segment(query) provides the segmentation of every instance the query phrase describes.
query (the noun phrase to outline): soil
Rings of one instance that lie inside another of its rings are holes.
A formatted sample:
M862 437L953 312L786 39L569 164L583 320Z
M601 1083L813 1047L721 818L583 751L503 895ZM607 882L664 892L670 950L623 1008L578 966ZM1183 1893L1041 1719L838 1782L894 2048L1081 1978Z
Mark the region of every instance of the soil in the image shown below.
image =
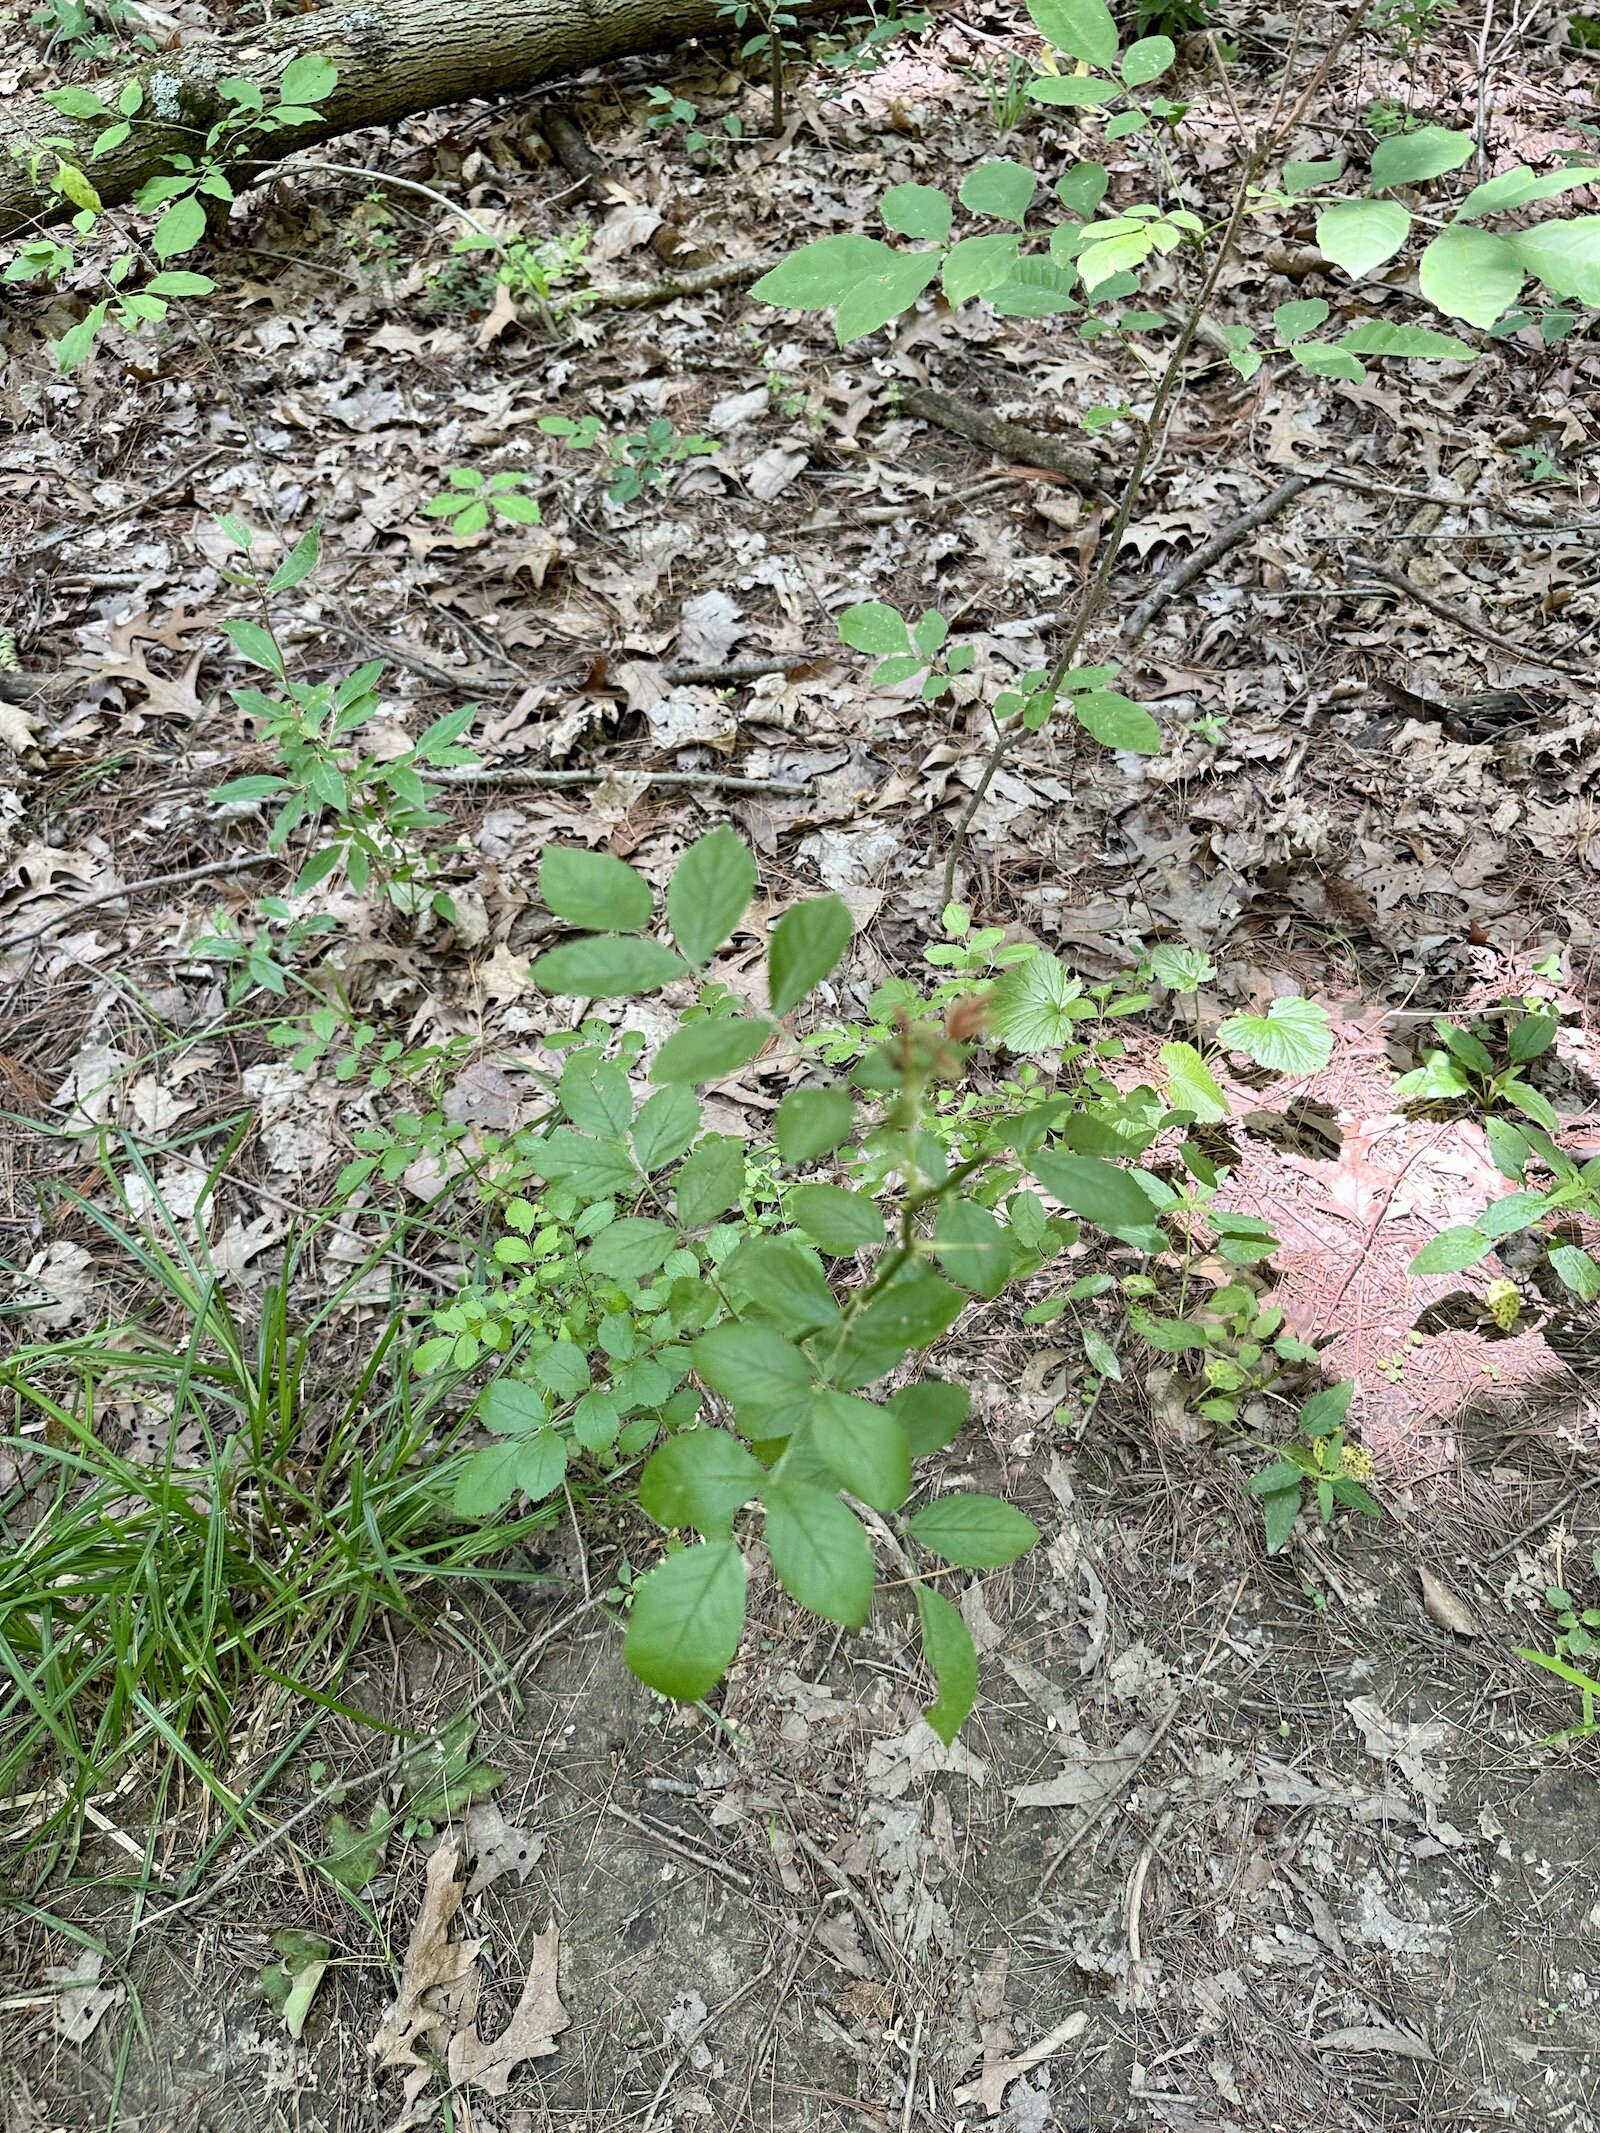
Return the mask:
M625 1674L612 1626L592 1619L541 1657L515 1711L491 1707L479 1737L507 1820L545 1837L539 1862L466 1906L467 1930L485 1936L485 2032L510 2011L532 1938L554 1919L570 2030L497 2101L455 2105L476 2133L615 2128L1113 2128L1175 2129L1593 2127L1600 2054L1600 1920L1593 1745L1554 1754L1540 1742L1576 1714L1513 1655L1531 1631L1542 1587L1600 1535L1582 1501L1526 1541L1515 1530L1557 1499L1550 1483L1499 1470L1496 1502L1515 1544L1488 1568L1465 1559L1448 1518L1418 1514L1292 1569L1260 1561L1208 1466L1169 1455L1164 1481L1135 1471L1109 1487L995 1385L974 1480L1005 1478L1048 1537L1030 1563L976 1581L964 1604L985 1658L979 1711L952 1751L920 1722L914 1642L894 1610L857 1640L809 1625L758 1574L751 1611L759 1633L710 1713L670 1710ZM393 2076L375 2082L366 2048L391 1992L391 1974L352 1915L280 1858L154 1941L137 1975L147 2033L134 2039L118 2122L126 2133L240 2133L267 2123L318 2133L374 2133L402 2121ZM101 2127L120 2035L109 2022L82 2051L17 2055L5 2133ZM278 2029L256 1985L273 1929L314 1925L341 1950L298 2046ZM447 1716L474 1686L453 1639L416 1637L383 1674L392 1723ZM411 1927L426 1842L397 1843L368 1897L397 1952ZM967 2089L1078 2012L1086 2022L1044 2062L1005 2084L997 2118ZM1482 1633L1468 1640L1430 1622L1418 1598L1420 1563L1469 1606ZM1018 1804L1017 1789L1049 1785L1091 1806Z

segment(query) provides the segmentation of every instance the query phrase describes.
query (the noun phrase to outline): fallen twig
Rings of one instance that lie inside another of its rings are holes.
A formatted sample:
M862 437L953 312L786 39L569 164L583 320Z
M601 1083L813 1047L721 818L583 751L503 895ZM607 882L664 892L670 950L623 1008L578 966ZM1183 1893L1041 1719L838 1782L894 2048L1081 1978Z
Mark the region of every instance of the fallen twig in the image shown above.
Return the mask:
M1498 1561L1541 1532L1559 1517L1576 1501L1591 1489L1600 1486L1600 1474L1588 1477L1567 1491L1547 1510L1517 1532L1509 1541L1480 1559L1478 1567L1483 1568Z
M812 790L808 784L777 779L754 778L708 771L643 771L618 768L609 769L544 770L533 768L465 768L428 773L426 783L528 789L595 786L615 777L643 777L650 786L674 788L695 788L737 793L807 796Z
M972 440L1013 463L1049 469L1086 492L1098 491L1105 483L1105 469L1096 454L1057 438L1044 435L999 417L972 402L930 388L902 385L897 394L900 408L909 415Z
M607 1804L607 1813L659 1844L666 1850L702 1869L713 1873L726 1880L748 1896L753 1886L749 1877L709 1853L701 1851L657 1825L632 1815L613 1802Z
M43 937L87 911L120 901L142 892L171 887L180 887L199 880L246 871L258 866L278 863L283 856L275 851L240 855L125 884L121 887L78 900L31 930L0 939L0 954L7 953Z
M1586 682L1593 682L1593 670L1574 666L1546 656L1478 622L1459 608L1418 586L1406 576L1377 565L1361 565L1367 575L1377 579L1390 593L1411 599L1451 624L1508 655L1558 674ZM1363 594L1373 589L1363 586L1356 589Z
M1182 563L1170 568L1133 611L1124 629L1129 640L1136 643L1158 613L1174 598L1249 535L1279 515L1293 501L1320 478L1310 474L1294 475L1223 527Z
M622 308L639 308L684 296L706 293L756 280L778 262L779 254L750 256L685 270L652 283L593 286L583 293L585 304Z

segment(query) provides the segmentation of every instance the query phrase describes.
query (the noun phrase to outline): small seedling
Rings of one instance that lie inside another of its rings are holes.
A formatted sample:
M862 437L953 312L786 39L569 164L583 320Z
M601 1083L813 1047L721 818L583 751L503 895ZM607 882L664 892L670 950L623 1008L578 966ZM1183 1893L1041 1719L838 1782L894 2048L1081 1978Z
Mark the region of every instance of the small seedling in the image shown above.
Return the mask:
M1297 1438L1278 1448L1272 1464L1248 1483L1248 1491L1261 1501L1268 1554L1278 1554L1288 1545L1305 1497L1312 1501L1324 1526L1330 1523L1339 1504L1377 1519L1385 1514L1364 1485L1373 1475L1372 1461L1363 1448L1346 1440L1345 1421L1355 1384L1349 1378L1310 1397L1299 1410Z
M693 434L678 436L669 418L653 417L643 431L606 434L598 417L590 414L575 421L565 417L545 417L538 424L542 432L578 450L598 449L610 461L614 472L605 492L612 504L625 505L667 485L673 468L689 458L717 453L720 448L715 439Z
M486 530L492 517L515 525L537 525L543 515L537 499L521 492L536 476L524 470L505 470L486 476L478 469L453 467L446 470L447 489L433 496L423 508L423 516L447 520L456 537L472 537Z

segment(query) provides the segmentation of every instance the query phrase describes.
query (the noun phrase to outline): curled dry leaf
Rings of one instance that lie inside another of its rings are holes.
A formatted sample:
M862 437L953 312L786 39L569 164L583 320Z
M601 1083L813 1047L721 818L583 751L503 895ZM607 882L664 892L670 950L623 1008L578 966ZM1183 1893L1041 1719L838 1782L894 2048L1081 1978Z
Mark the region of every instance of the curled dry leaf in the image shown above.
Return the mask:
M534 1941L527 1978L517 2006L503 2033L486 2043L473 2023L453 2037L446 2052L446 2064L453 2085L472 2084L490 2096L505 2096L516 2067L526 2059L548 2056L556 2050L555 2038L571 2021L559 1997L557 1985L559 1930L553 1921Z
M429 1857L423 1898L404 1960L395 2000L386 2013L368 2049L381 2067L428 2068L417 2047L425 2042L436 2047L444 2042L433 2033L454 2031L457 2015L465 2012L469 2020L475 2007L477 1982L474 1965L482 1943L479 1939L449 1940L448 1928L465 1894L461 1880L462 1844L458 1834L445 1837Z
M1440 1626L1465 1639L1475 1638L1481 1633L1475 1617L1463 1601L1447 1586L1424 1567L1418 1566L1418 1575L1424 1609L1429 1618Z

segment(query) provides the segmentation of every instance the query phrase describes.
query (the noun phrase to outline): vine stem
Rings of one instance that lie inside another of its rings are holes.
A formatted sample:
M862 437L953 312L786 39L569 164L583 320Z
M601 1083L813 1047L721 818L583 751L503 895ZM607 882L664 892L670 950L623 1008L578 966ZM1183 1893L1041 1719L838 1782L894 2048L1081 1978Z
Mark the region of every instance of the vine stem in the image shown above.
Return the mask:
M1247 158L1213 260L1159 380L1148 416L1143 420L1138 447L1093 578L1044 686L1052 699L1058 694L1085 638L1104 608L1125 532L1138 502L1167 410L1182 381L1185 364L1212 301L1248 207L1250 192L1266 159L1270 143L1260 135ZM1027 729L1019 724L999 732L989 751L978 782L956 828L943 879L942 902L947 905L953 897L956 872L973 821L1004 758Z
M1250 203L1250 189L1261 175L1269 154L1299 122L1300 116L1372 8L1372 0L1360 0L1287 116L1281 114L1290 90L1285 76L1273 113L1248 153L1216 252L1156 388L1118 508L1091 583L1044 687L1055 698L1089 630L1097 623L1111 585L1124 535L1139 501L1168 406L1181 384L1189 353L1210 308ZM971 828L996 772L1028 727L1017 724L996 735L970 799L963 808L945 865L944 904L956 893L956 874ZM1227 68L1222 65L1222 83L1227 84ZM1221 54L1211 45L1219 67Z

